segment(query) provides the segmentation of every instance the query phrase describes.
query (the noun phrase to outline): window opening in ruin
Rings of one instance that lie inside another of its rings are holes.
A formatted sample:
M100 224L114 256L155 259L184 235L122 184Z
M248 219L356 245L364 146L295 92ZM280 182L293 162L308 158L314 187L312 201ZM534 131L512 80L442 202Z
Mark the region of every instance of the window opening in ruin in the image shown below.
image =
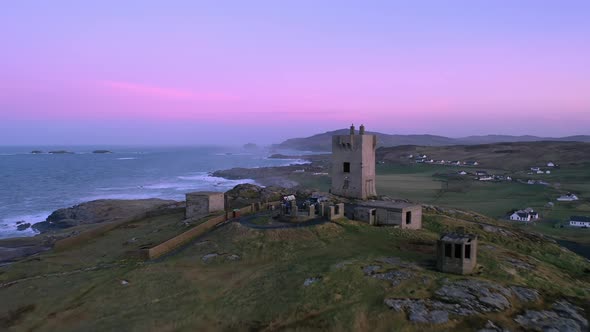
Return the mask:
M462 245L460 244L455 244L455 258L461 258Z
M350 163L348 162L344 162L343 165L343 172L346 173L350 173Z
M446 258L447 257L452 257L452 252L451 254L452 249L452 245L450 244L445 244L445 250L444 250Z
M466 259L470 259L470 256L471 246L472 245L469 244L465 245L465 257Z
M409 212L406 212L406 224L411 224L412 218L411 211L407 211Z

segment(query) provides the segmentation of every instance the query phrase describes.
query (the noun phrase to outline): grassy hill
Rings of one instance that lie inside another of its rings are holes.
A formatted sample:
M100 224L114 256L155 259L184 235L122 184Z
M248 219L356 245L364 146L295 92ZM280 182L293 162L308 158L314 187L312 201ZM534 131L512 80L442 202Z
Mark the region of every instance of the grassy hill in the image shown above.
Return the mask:
M501 142L523 142L546 141L567 141L590 142L590 136L574 136L559 138L551 138L532 136L516 136L502 135L472 136L461 138L454 138L432 135L394 135L376 132L366 132L377 135L378 147L388 147L404 145L436 146L455 145L468 145L485 144ZM327 132L303 138L295 138L289 139L279 144L273 146L277 148L292 149L306 151L331 151L332 135L345 135L349 133L349 129L341 129Z
M489 320L507 329L515 330L519 328L514 319L530 310L551 310L557 301L564 300L590 310L587 300L590 295L589 262L545 239L515 229L497 226L495 221L472 213L426 209L423 230L415 231L372 226L345 220L304 228L276 230L256 230L234 223L226 224L171 255L149 262L140 261L131 254L143 245L167 239L160 230L178 227L183 214L171 214L142 220L110 232L77 248L59 252L51 251L0 268L0 330L69 331L139 330L143 331L246 330L323 330L470 331L483 328ZM434 244L440 233L462 227L480 237L478 260L480 267L476 275L468 278L437 272L434 268ZM438 324L412 322L414 313L391 310L386 300L430 301L446 306L450 318ZM466 308L463 301L448 305L454 298L450 291L478 292L472 285L491 290L489 294L470 301L482 307L465 315L453 313L456 308ZM525 287L532 296L531 300L523 300L513 292L514 287Z

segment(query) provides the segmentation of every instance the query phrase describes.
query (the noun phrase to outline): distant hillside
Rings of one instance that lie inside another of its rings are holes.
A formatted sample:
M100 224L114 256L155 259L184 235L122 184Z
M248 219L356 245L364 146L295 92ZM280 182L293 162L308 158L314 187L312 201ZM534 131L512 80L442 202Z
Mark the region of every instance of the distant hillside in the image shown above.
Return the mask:
M388 147L406 145L435 146L488 144L502 142L525 142L548 141L565 141L590 142L590 136L584 135L555 138L531 136L488 135L486 136L472 136L460 138L451 138L442 136L430 135L393 135L376 132L366 132L377 135L378 147ZM303 138L295 138L289 139L279 144L273 146L277 148L292 149L306 151L331 151L331 137L334 135L344 135L348 133L349 129L341 129L327 132Z
M442 160L478 161L481 168L493 168L511 170L524 170L534 166L544 166L549 162L553 162L562 166L590 164L590 143L578 142L539 141L541 142L510 142L476 145L457 145L440 147L418 146L408 146L386 147L377 149L377 160L392 163L414 163L413 159L407 157L411 155L426 154L429 159Z
M455 139L440 136L430 135L392 135L369 131L366 133L377 135L378 146L420 145L440 146L456 144ZM289 139L279 144L275 145L275 147L280 148L301 150L314 151L330 151L331 149L332 135L344 135L349 133L349 129L343 129L323 133L304 138L295 138Z
M521 136L499 135L486 135L484 136L471 136L455 139L458 143L467 145L472 144L487 144L503 142L526 142L549 141L562 141L585 142L590 142L590 136L581 135L575 136L571 136L558 138L546 137L540 137L528 135Z

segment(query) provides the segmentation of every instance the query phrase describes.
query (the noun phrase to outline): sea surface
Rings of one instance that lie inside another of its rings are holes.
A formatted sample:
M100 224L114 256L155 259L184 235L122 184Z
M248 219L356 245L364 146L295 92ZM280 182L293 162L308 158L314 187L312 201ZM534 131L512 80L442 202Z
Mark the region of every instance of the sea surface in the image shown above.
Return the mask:
M256 183L252 180L231 180L209 176L212 171L237 167L254 167L277 166L301 163L306 163L300 160L291 160L269 159L271 153L294 154L300 155L302 152L286 151L270 151L266 149L257 149L249 150L241 148L205 146L197 147L79 147L41 147L37 146L25 147L0 147L0 238L35 235L34 230L16 231L17 222L37 223L44 220L54 210L97 199L129 199L158 198L178 200L184 200L184 193L203 190L226 191L240 183ZM50 151L63 150L74 152L71 154L30 154L34 150ZM91 152L99 149L113 151L109 154L96 154Z

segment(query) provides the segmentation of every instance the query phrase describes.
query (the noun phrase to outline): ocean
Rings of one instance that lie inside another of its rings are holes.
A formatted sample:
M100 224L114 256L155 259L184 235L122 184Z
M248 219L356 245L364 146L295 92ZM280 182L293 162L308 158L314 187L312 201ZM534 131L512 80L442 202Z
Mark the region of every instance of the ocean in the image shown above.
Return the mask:
M17 222L23 221L31 224L45 220L54 210L97 199L129 199L158 198L178 200L184 200L184 193L201 190L226 191L241 183L256 183L252 180L231 180L209 176L212 171L237 167L245 167L250 168L305 163L300 160L291 160L269 159L270 151L266 149L258 149L248 150L240 148L205 146L195 147L44 147L0 147L0 238L36 235L32 229L17 231ZM73 154L49 154L45 152L63 149ZM114 152L107 154L96 154L91 152L98 149L104 149ZM302 154L294 151L272 151L273 153L292 154ZM43 154L30 154L34 150L44 150Z

